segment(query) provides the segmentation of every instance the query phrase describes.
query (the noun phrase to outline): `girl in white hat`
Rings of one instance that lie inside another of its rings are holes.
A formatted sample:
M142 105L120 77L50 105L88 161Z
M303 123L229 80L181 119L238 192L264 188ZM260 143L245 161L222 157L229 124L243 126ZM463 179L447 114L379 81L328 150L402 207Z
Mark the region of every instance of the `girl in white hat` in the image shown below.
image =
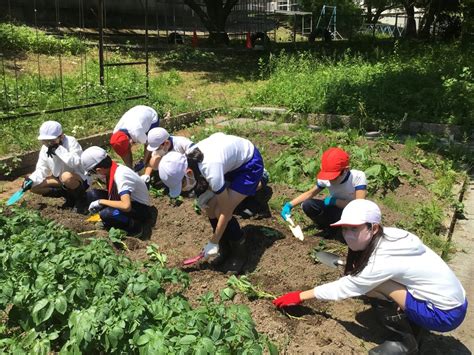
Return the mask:
M89 185L87 177L82 173L80 157L82 153L82 148L75 138L64 134L60 123L55 121L46 121L40 126L38 139L42 144L35 170L32 174L25 178L22 187L25 191L31 189L32 192L46 197L59 198L65 198L65 202L62 208L73 208L76 212L83 213L87 213L87 205L86 190Z
M397 336L396 341L387 341L371 350L368 354L411 354L417 352L417 343L414 333L421 329L443 332L451 331L460 325L465 318L467 307L466 294L461 284L447 264L414 234L397 228L382 227L380 209L374 202L360 199L350 202L344 209L340 220L330 226L343 228L343 236L349 248L345 270L345 276L336 281L305 291L290 292L272 301L278 307L296 305L306 300L314 298L322 300L337 300L364 295L374 300L373 305L383 325Z
M191 140L183 136L171 136L166 129L159 127L149 130L147 137L148 142L147 149L151 154L151 157L148 162L143 175L141 175L142 180L147 184L150 182L150 177L153 171L157 171L161 158L169 152L178 152L184 155L188 149L194 144Z
M230 257L230 264L226 269L231 273L240 273L247 259L247 253L245 245L245 238L237 220L233 215L235 208L248 196L254 195L260 183L264 171L263 160L257 148L247 139L222 133L216 133L194 145L186 155L175 152L168 153L161 160L159 166L159 174L161 179L169 189L170 197L177 197L181 192L194 190L198 196L203 196L211 190L211 197L204 207L209 219L213 232L209 242L204 246L203 253L205 258L216 257L211 264L217 267Z

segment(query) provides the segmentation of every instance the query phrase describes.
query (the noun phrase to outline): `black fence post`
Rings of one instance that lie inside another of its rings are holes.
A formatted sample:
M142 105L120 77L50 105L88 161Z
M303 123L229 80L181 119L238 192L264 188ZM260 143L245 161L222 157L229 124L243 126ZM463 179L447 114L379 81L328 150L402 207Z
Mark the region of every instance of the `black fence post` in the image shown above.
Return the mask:
M104 0L98 0L98 5L99 33L99 67L100 85L104 86L104 35L103 31L104 19Z

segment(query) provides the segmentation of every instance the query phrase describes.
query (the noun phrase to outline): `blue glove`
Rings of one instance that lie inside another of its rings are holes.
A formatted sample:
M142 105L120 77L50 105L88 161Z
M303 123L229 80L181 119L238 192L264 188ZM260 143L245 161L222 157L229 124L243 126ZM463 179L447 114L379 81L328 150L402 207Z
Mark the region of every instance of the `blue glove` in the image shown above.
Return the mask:
M336 198L331 196L327 196L324 200L324 205L327 206L335 206L336 204L337 199Z
M283 207L281 213L282 218L286 221L287 215L289 215L291 214L291 210L293 207L293 205L289 202L287 202Z

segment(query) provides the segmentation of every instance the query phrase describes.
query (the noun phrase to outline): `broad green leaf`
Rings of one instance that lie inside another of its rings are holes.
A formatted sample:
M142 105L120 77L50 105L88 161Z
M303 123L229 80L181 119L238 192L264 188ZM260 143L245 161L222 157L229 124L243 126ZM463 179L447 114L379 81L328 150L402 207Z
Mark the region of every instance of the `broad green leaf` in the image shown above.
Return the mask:
M193 335L186 335L179 340L179 344L182 345L189 345L195 343L197 338Z
M67 300L65 296L64 295L60 295L56 298L55 303L55 305L54 305L57 312L63 315L64 315L67 309Z
M149 335L147 334L143 334L138 338L137 343L136 341L137 346L142 346L146 344L150 341Z

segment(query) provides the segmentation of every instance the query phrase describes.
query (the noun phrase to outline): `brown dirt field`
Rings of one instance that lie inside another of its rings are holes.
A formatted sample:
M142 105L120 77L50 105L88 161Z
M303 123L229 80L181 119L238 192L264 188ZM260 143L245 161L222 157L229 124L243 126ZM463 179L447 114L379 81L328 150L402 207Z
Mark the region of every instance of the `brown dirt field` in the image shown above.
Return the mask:
M362 354L383 341L386 333L376 322L368 305L361 299L351 299L340 302L311 301L289 310L290 314L303 317L300 319L290 319L276 309L269 300L249 300L238 293L233 302L246 304L250 308L258 331L265 334L278 345L282 354ZM335 280L339 277L339 271L313 262L309 254L322 240L312 232L306 232L303 243L294 238L279 216L279 211L272 211L273 216L261 219L239 219L248 240L249 259L244 270L252 283L267 292L278 295L294 290L306 290L318 284ZM125 242L130 250L125 253L132 259L146 259L146 246L153 243L159 246L159 250L168 256L168 266L182 268L182 260L196 255L208 240L211 230L206 217L195 214L192 199L185 199L180 207L171 206L167 197L152 198L157 211L157 219L150 238L146 240L127 238ZM44 216L55 220L69 228L79 232L94 230L94 225L84 221L86 217L59 208L63 201L44 198L28 194L23 198L28 207L39 211ZM225 287L229 276L222 272L209 269L205 262L197 266L183 267L191 275L191 284L185 295L194 304L200 294L211 291L217 294ZM462 348L458 340L448 335L429 334L421 345L421 354L460 354ZM287 186L271 184L273 191L272 199L293 196L298 192ZM428 190L403 184L395 191L397 195L413 197L416 192L426 195ZM2 185L1 200L19 188L20 180ZM397 219L397 213L384 209L384 217L389 225ZM400 159L396 149L389 149L386 154L386 159ZM338 241L328 241L326 245L342 249ZM278 145L267 144L266 151L281 149ZM105 230L92 234L106 238ZM429 171L422 171L422 176L429 180ZM302 225L303 229L312 225L306 220ZM409 162L404 161L403 166L409 167Z

